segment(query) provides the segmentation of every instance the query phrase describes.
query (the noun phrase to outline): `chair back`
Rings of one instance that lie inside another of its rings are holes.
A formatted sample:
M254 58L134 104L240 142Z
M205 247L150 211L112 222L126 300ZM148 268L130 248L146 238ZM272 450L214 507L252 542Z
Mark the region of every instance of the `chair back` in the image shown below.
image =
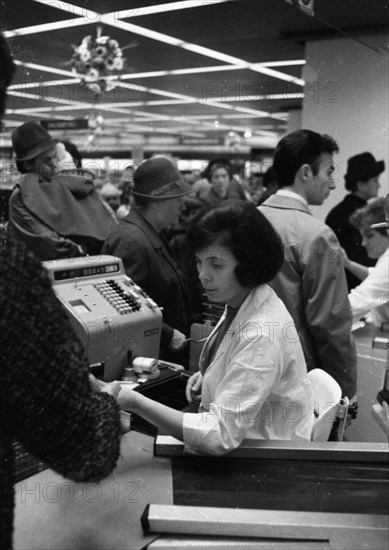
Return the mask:
M325 371L321 369L314 369L307 373L314 395L314 411L316 418L311 434L311 441L327 441L329 437L333 424L336 419L341 400L342 392L338 382Z

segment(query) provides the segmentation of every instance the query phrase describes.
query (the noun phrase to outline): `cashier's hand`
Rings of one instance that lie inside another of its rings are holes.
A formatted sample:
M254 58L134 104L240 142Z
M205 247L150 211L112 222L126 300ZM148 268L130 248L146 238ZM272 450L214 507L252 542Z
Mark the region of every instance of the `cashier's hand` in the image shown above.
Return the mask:
M185 391L187 400L189 404L195 403L199 403L201 400L202 375L200 371L198 371L191 376L188 380Z
M111 382L107 383L98 379L93 375L89 373L89 381L93 392L103 392L107 393L117 399L121 387L119 382Z
M187 340L185 335L179 331L175 329L173 329L173 336L168 346L170 350L174 351L178 351L182 349L186 344Z

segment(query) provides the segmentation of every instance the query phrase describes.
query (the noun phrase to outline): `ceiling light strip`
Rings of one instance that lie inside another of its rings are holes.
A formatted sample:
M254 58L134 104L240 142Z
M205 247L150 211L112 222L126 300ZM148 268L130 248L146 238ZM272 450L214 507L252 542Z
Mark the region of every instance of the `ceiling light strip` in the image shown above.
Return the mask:
M238 65L228 65L208 66L204 66L200 67L168 70L156 71L152 71L140 73L133 73L123 74L119 77L122 79L134 79L176 75L181 75L201 73L214 72L218 72L238 70L245 69L247 64L242 64Z
M146 78L150 78L163 76L192 74L212 72L221 72L247 69L247 63L244 64L230 65L206 66L190 68L167 70L142 72L138 73L129 73L120 75L121 80ZM15 63L20 66L33 69L40 70L47 72L62 74L68 76L75 76L74 72L32 63L23 62L17 59ZM260 66L266 67L269 63L263 63L259 64L253 64L249 66L255 70ZM112 80L118 79L116 75L108 75L105 79ZM68 82L64 80L59 82L61 84L72 83L76 79L72 79ZM55 85L56 81L50 81L42 84ZM284 65L286 62L282 62ZM29 84L31 87L33 84Z
M181 75L211 72L240 70L246 68L246 66L240 65L225 65L221 66L213 66L161 71L153 71L138 73L130 73L120 75L120 80L148 78L172 75ZM78 83L82 75L79 75L79 78L47 81L42 82L40 81L12 85L8 88L16 90L17 89L30 88L41 86L45 86L68 85ZM16 64L29 68L57 74L60 72L65 75L74 76L73 72L36 64L23 62L18 60L17 59ZM105 78L108 80L116 80L118 77L114 75L110 75ZM290 77L291 81L295 77Z
M67 100L59 98L49 97L45 95L44 99L50 102L64 104L64 106L46 107L29 108L13 110L13 113L28 113L50 111L50 112L72 110L89 110L95 106L86 103L72 102L72 100ZM116 104L99 104L98 109L101 110L107 110L109 111L127 115L129 111L116 107ZM10 91L9 94L15 96L36 100L43 100L42 96L15 91Z
M78 26L81 26L87 24L84 18L79 18L75 19L72 19L43 24L20 28L8 31L4 31L5 38L11 38L19 36L23 36L31 34L36 34L49 31Z
M170 11L188 9L207 6L214 4L219 4L229 2L233 0L207 0L205 3L204 0L185 0L183 1L166 3L154 6L152 5L147 7L141 8L135 8L127 10L123 10L116 12L117 19L122 19L132 17L136 17L154 14L159 13L164 13Z
M258 94L250 95L239 95L229 98L227 95L225 101L235 102L250 101L261 101L265 100L269 101L287 99L300 99L304 98L304 92L298 93L288 93L270 94L262 95ZM217 99L210 98L208 101L210 103L217 103L222 100L221 98Z
M100 18L100 14L94 11L83 8L76 5L72 4L62 1L58 1L54 2L51 0L32 0L36 2L50 7L59 9L73 15L78 15L85 19L85 24L89 24L98 23L99 20L96 21L96 16Z
M14 60L15 64L18 66L23 66L23 67L46 72L56 74L60 74L66 76L70 76L74 77L74 73L70 71L63 70L58 68L46 66L44 65L27 62L20 61L18 60Z
M269 62L262 62L254 64L253 65L263 66L267 67L284 66L292 66L305 65L307 60L303 59L296 59L294 60L284 60Z
M20 97L27 99L40 100L44 100L50 102L70 105L73 108L76 104L78 108L78 102L73 103L72 100L66 100L61 98L48 96L45 94L44 96L35 94L31 94L26 92L16 91L11 90L7 92L10 95Z
M45 87L49 87L66 85L73 84L79 84L79 79L65 79L61 80L56 80L39 82L33 82L18 84L14 84L8 87L8 90L16 90L33 88L40 87L40 88Z
M94 22L92 19L98 17L100 21L109 25L126 30L133 33L194 52L205 56L232 64L238 64L245 68L245 67L257 72L279 79L295 83L297 85L304 86L305 82L301 79L276 71L271 70L257 64L253 64L232 56L195 44L186 42L171 36L138 26L127 22L119 21L117 17L117 12L113 12L106 14L102 14L81 8L70 3L62 2L62 6L57 3L53 4L50 0L33 0L45 5L49 5L71 13L81 15L86 18L88 23Z
M208 57L232 64L239 64L243 67L251 68L251 64L244 60L195 44L186 42L180 39L130 23L118 20L115 11L108 14L100 14L79 8L70 4L63 2L63 6L71 9L76 8L75 13L79 14L85 12L94 16L99 16L100 22L152 39L171 45ZM251 69L256 72L262 73L279 79L293 82L298 85L304 86L304 81L283 73L253 64ZM34 0L47 5L50 2L46 0Z
M286 81L291 82L299 86L305 86L305 80L283 73L274 70L263 66L259 67L256 65L250 65L250 70L276 78L282 80Z
M206 106L208 102L182 94L179 94L171 92L165 92L152 88L147 88L139 85L139 91L143 91L156 94L165 95L165 96L180 99L193 100L195 103L199 103ZM268 112L250 109L246 109L242 107L238 107L230 105L226 103L212 102L212 106L216 106L223 109L227 109L234 110L242 112L247 112L254 113L258 115L262 115L264 117L276 118L272 114ZM117 84L123 86L123 83Z
M295 82L298 85L304 86L304 81L280 72L253 64L239 58L232 56L195 44L186 42L164 34L129 23L121 21L113 21L113 17L104 15L102 17L107 24L112 24L117 27L142 36L156 40L208 57L231 64L236 65L261 73L283 80Z

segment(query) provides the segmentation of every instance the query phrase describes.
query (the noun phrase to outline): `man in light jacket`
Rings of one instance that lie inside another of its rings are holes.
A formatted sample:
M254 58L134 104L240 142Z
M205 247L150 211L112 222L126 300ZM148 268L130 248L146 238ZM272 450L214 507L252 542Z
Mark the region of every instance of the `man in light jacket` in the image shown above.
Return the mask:
M301 341L308 369L320 368L328 372L340 384L344 396L352 400L356 393L356 353L351 331L352 319L343 262L338 240L330 228L312 215L308 205L321 205L335 186L333 175L334 169L333 154L338 152L338 146L331 137L308 130L299 130L286 135L275 148L274 167L280 189L263 203L259 208L280 234L284 245L284 260L282 268L270 284L284 302L294 320L296 329Z

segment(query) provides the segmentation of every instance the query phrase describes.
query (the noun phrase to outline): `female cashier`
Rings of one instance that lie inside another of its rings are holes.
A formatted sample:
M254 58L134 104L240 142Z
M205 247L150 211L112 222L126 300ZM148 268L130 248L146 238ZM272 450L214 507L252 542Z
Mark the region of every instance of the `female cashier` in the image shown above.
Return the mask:
M314 421L312 409L313 400L302 349L296 333L292 319L283 303L266 283L273 278L283 261L283 251L280 238L271 225L252 203L233 199L210 209L201 215L190 228L188 234L188 246L195 256L199 278L209 300L225 304L224 314L205 343L199 362L199 370L188 381L186 392L189 403L199 400L198 413L184 412L171 409L123 386L118 397L120 407L134 412L184 443L192 451L219 455L230 451L240 445L243 439L309 439Z

